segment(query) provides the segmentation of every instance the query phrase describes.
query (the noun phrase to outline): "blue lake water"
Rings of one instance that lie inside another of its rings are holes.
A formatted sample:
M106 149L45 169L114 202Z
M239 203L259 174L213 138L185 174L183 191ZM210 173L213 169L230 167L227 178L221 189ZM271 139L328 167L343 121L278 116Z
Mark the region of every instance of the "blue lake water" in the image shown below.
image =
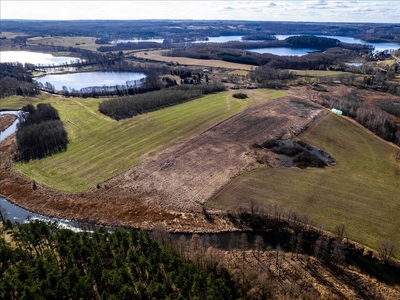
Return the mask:
M364 44L371 45L375 47L375 51L381 51L393 49L399 49L400 45L399 44L383 42L370 42L362 41L362 40L350 37L342 36L336 36L318 35L314 35L320 37L332 38L340 40L341 42L348 43ZM283 40L287 38L296 35L276 35L277 39L279 40Z
M137 82L137 86L141 86L141 81L142 83L146 76L144 73L130 72L85 72L83 73L59 74L53 74L44 76L37 79L37 82L44 84L47 82L51 83L55 88L57 90L62 90L63 86L65 86L68 88L79 90L83 88L90 87L116 86L127 85L125 84L133 85L136 80Z
M232 41L242 41L242 36L240 35L241 36L237 35L239 36L225 36L213 37L209 37L208 40L198 41L193 42L195 43L222 43Z
M268 53L281 56L302 56L308 54L312 52L318 51L320 50L308 48L294 48L284 47L280 47L278 48L266 48L250 49L246 49L246 51L260 53L260 54L267 53Z
M164 39L139 39L141 40L135 39L117 39L119 40L114 40L109 43L113 44L128 43L150 42L161 43L163 43Z
M54 56L50 54L46 53L33 52L23 51L0 51L0 63L9 62L18 62L23 64L28 63L40 66L53 66L51 65L59 66L65 64L80 62L80 58L76 57L58 56Z

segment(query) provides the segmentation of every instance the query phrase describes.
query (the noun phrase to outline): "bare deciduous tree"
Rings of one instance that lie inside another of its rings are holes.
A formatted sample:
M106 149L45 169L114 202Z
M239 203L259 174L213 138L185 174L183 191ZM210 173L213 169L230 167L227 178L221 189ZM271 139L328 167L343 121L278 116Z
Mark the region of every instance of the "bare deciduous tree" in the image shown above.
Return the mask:
M336 234L338 238L343 239L345 231L345 226L342 222L341 224L336 225L335 230L335 234Z
M394 254L396 252L397 246L396 242L389 240L383 240L378 243L377 250L379 254L379 256L382 260L384 263L388 263L390 259Z

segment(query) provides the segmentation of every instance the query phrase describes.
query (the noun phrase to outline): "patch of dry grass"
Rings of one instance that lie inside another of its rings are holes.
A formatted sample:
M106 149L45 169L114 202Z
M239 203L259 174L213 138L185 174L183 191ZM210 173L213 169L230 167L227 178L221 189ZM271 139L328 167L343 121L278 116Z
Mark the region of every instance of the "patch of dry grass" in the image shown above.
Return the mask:
M279 205L288 210L292 210L309 216L313 225L325 224L328 230L333 230L336 225L341 223L345 224L349 237L354 240L374 248L379 240L388 239L400 241L400 191L399 187L400 177L400 165L395 161L399 148L380 139L364 129L343 117L329 114L317 125L304 133L298 138L327 152L337 160L337 165L323 169L274 168L264 167L243 174L235 178L207 203L212 208L224 209L245 203L252 199L263 204Z

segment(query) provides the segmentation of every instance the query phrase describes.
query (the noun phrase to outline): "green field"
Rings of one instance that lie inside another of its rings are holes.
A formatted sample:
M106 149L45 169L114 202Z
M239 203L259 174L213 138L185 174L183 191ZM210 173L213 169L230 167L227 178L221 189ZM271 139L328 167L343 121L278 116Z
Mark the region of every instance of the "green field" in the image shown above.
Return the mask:
M144 155L157 150L169 143L181 141L191 135L202 131L219 121L252 105L274 98L284 96L286 92L274 90L259 89L248 93L249 98L245 100L236 99L231 97L232 91L209 95L204 97L181 104L121 121L115 121L103 115L98 112L98 103L103 100L95 99L69 98L42 96L33 99L16 97L0 100L1 108L19 108L30 101L51 103L59 112L68 132L70 141L67 151L45 159L37 160L17 165L18 170L38 182L57 189L67 191L82 191L116 175L139 163Z
M307 214L314 225L324 224L328 230L332 231L337 224L344 223L350 238L374 248L379 240L386 239L400 241L400 165L395 158L399 148L385 142L344 118L329 113L318 125L300 135L300 139L326 151L337 160L337 165L323 169L274 168L264 167L243 174L234 179L225 187L208 203L209 207L224 209L247 203L251 198L263 204L276 204L281 205L287 210L292 210L303 214ZM396 254L400 257L400 251Z

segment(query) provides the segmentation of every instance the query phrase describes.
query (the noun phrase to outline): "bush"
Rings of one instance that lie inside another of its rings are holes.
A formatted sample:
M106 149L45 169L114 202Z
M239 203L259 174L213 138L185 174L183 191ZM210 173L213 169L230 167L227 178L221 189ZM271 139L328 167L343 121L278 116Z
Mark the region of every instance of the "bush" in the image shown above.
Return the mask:
M247 94L243 93L237 93L233 94L233 97L239 99L244 99L248 98Z
M328 165L321 159L316 155L313 154L308 151L302 151L293 158L293 161L295 166L300 168L313 167L318 167L322 168Z
M278 147L279 145L278 141L274 139L266 141L260 145L265 148L270 149L274 147Z
M297 145L293 146L281 146L278 148L272 148L272 151L278 154L282 154L286 155L290 157L293 157L300 153L304 151L305 150L301 147Z

